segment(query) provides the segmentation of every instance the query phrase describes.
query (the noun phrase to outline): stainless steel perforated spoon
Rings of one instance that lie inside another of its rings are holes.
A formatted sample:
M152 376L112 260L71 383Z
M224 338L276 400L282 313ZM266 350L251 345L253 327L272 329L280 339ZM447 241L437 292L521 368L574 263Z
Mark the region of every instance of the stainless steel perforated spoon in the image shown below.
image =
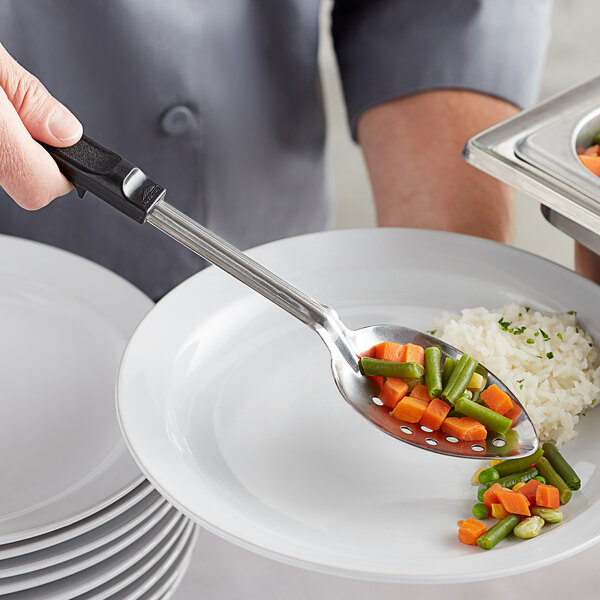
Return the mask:
M388 409L377 401L375 384L359 371L359 355L378 343L384 341L419 344L424 347L439 345L444 357L459 358L462 353L457 349L434 337L412 329L395 325L377 325L356 330L347 329L333 308L321 304L251 259L236 248L165 202L165 189L153 182L138 168L84 136L76 145L66 148L46 147L68 179L73 182L80 196L89 191L140 223L147 222L179 242L200 256L227 272L313 329L321 338L331 353L331 367L336 384L343 397L360 414L384 432L402 441L426 450L452 456L475 458L493 458L526 456L537 450L538 442L534 428L524 409L511 431L505 437L491 432L483 442L464 442L443 433L401 421L391 416ZM523 407L512 392L488 370L487 377L488 384L496 384L509 394L515 403Z

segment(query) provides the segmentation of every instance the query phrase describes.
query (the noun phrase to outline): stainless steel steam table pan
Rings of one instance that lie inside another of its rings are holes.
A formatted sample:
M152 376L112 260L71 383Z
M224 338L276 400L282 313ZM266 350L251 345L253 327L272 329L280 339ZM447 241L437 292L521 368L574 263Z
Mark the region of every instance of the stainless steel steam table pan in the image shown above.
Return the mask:
M600 254L600 178L587 170L577 157L577 153L590 145L592 140L600 131L600 76L578 86L572 88L469 139L462 156L471 164L517 189L541 201L543 214L551 223L594 251Z

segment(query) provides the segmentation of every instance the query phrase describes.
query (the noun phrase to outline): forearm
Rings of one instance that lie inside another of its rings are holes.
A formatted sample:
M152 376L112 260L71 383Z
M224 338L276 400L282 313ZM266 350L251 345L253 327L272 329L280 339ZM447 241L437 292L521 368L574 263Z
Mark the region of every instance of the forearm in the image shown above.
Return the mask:
M369 172L376 204L378 224L382 226L397 226L436 229L476 235L506 243L510 241L513 217L512 194L508 187L464 162L461 156L462 149L469 138L484 129L515 114L518 109L509 103L493 97L463 90L436 90L413 95L379 105L363 114L358 123L358 140L362 147Z

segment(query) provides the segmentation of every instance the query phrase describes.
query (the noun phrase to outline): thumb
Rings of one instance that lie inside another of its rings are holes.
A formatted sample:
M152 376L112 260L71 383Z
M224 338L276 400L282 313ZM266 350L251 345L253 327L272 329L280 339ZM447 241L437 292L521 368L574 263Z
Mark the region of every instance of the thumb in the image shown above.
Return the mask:
M83 131L82 125L73 114L50 94L37 78L24 69L8 54L0 44L0 85L4 90L9 100L15 108L21 120L32 137L38 141L55 146L69 146L78 141Z

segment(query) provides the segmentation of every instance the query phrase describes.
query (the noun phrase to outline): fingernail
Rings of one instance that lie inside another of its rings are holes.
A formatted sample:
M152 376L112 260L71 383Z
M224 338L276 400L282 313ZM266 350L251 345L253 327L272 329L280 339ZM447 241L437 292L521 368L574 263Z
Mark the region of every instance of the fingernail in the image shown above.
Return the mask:
M52 113L49 122L49 128L52 135L61 141L67 141L79 137L82 131L82 125L67 109L61 106L57 106Z

